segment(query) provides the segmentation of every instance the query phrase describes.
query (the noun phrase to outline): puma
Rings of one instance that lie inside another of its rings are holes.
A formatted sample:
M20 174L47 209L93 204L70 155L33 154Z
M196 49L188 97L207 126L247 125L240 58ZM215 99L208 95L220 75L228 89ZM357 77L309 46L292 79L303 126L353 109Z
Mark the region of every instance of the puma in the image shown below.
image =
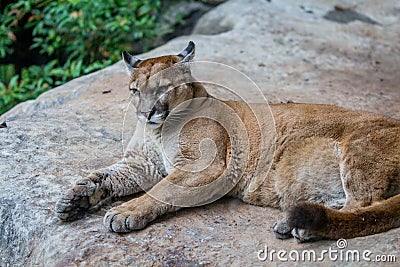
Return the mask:
M261 104L250 105L239 101L222 101L210 95L202 84L193 79L190 67L195 51L195 44L191 41L186 48L178 54L142 60L123 51L123 59L130 76L129 88L138 119L134 134L129 144L123 160L77 181L75 186L64 194L56 204L56 211L59 218L66 221L78 219L89 209L107 199L134 194L142 191L146 193L108 211L104 218L104 225L111 232L128 232L142 228L163 214L185 207L207 204L225 195L236 197L249 204L278 208L287 212L287 216L273 227L277 238L294 237L300 241L311 241L323 238L328 239L351 238L379 233L400 226L400 121L368 112L349 110L335 106L319 104L274 104L269 106L273 118L260 125L253 113L266 107ZM191 110L212 114L213 119L203 116L191 117ZM271 138L260 147L260 139L263 133L271 133ZM232 121L241 120L237 125ZM268 158L272 159L268 168Z

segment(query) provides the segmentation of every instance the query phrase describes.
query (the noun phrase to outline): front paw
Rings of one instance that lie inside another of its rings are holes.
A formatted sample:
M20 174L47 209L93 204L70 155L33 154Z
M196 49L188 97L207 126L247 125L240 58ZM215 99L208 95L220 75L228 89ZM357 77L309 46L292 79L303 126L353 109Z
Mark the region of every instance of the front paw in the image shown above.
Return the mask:
M117 207L110 209L106 214L103 220L104 225L107 230L114 232L122 233L129 232L135 230L143 229L147 224L154 220L159 216L169 211L174 210L170 205L163 203L157 201L148 195L146 194L140 197L129 201Z
M99 185L87 178L85 178L78 181L72 189L68 190L66 194L57 201L55 210L58 218L64 221L70 221L78 219L83 216L85 211L89 209L96 202L93 197Z
M113 232L124 233L142 229L153 219L151 215L142 210L135 208L126 209L128 208L123 205L112 209L107 212L103 220L104 225L107 230Z

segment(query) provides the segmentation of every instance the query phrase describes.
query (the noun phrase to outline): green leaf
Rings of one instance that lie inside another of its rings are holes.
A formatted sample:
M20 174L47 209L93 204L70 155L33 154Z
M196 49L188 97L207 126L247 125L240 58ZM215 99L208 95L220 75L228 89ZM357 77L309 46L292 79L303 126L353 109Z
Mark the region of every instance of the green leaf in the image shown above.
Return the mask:
M27 31L32 31L32 37L31 53L42 53L49 62L40 66L31 66L27 68L23 68L20 75L8 74L8 78L0 83L0 114L18 102L37 97L43 91L66 82L71 79L103 68L119 60L121 50L133 50L133 42L138 43L145 48L151 43L151 39L170 31L171 27L161 20L164 11L161 0L136 0L132 1L120 0L98 0L94 1L84 0L13 0L11 4L6 5L0 17L0 57L5 57L13 52L15 42L9 38L8 32ZM189 0L172 0L177 1L191 1Z
M8 86L10 90L14 90L12 89L17 87L17 83L19 78L19 75L16 75L12 77L10 81Z

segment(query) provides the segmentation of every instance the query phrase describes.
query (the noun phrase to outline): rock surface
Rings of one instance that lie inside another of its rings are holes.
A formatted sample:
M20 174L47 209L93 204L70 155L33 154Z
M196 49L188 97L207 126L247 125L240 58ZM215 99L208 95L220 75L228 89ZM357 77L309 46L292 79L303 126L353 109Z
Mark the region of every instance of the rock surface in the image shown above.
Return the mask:
M109 165L121 157L126 140L133 130L136 119L129 107L128 80L121 62L100 71L80 78L45 93L36 100L23 103L0 117L0 122L7 120L7 128L0 128L0 266L143 266L208 265L259 266L272 263L268 260L264 262L258 260L256 253L267 245L269 250L314 250L318 253L330 247L337 249L335 241L324 241L308 244L298 244L293 240L276 240L270 227L285 214L277 210L246 205L235 199L224 199L207 206L182 210L163 217L141 231L123 235L109 233L103 228L102 218L109 205L81 220L70 223L61 223L55 218L53 210L56 199L80 177L86 175L92 170ZM368 19L340 23L323 17L335 8L330 0L305 0L301 5L289 0L271 1L252 0L242 1L236 0L223 3L202 17L192 35L178 38L144 55L143 58L179 52L191 39L197 44L197 60L207 60L228 64L249 76L260 88L270 102L290 101L334 104L353 109L364 109L400 119L400 10L396 1L339 1L345 7L353 6L358 13L377 23L368 23ZM394 254L400 261L400 228L385 233L348 240L348 250L372 250L372 257L379 254ZM349 264L344 260L331 261L327 255L321 266ZM282 262L274 258L273 264L293 265L292 261Z

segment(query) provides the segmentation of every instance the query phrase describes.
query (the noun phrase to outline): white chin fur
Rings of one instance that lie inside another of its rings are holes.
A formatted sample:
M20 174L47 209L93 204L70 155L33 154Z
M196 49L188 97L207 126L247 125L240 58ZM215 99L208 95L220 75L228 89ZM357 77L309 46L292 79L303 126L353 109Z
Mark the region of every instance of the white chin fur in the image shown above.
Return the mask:
M140 122L144 124L148 127L152 129L155 129L160 127L163 123L162 121L157 122L151 121L153 120L148 121L145 117L139 116L138 118Z
M148 122L144 124L146 125L146 126L152 129L154 129L158 128L162 126L162 123L154 123Z

